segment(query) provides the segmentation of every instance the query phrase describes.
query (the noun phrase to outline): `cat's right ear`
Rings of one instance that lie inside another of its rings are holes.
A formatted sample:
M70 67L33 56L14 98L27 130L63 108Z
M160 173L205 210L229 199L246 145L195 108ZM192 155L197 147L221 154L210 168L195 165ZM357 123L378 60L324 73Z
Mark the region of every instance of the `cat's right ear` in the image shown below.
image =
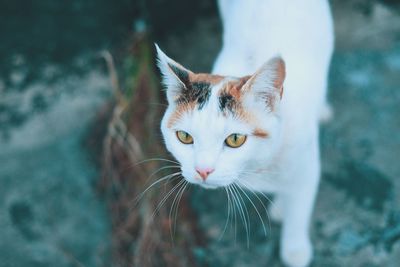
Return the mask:
M266 107L270 110L274 110L279 103L282 97L283 89L283 84L285 79L286 73L285 63L283 59L279 56L278 56L271 59L258 69L256 73L250 77L250 78L243 87L250 91L256 96L258 100L261 100L266 103Z
M162 76L162 81L166 89L167 99L170 104L174 102L183 90L187 89L189 82L189 76L191 72L185 68L181 65L170 58L161 50L157 44L155 45L157 52L157 56L158 60L157 64L161 72Z

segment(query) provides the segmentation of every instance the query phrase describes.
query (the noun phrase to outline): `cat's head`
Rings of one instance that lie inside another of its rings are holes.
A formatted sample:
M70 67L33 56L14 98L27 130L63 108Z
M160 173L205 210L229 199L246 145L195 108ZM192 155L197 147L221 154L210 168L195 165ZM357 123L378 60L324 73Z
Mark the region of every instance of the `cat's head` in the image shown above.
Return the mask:
M161 122L161 128L165 143L167 148L180 163L182 174L187 181L209 188L213 188L229 185L255 172L272 157L280 138L280 113L279 108L283 90L283 83L285 76L285 65L283 60L277 56L266 63L254 74L242 77L231 77L199 73L193 73L165 55L157 46L158 58L158 65L162 74L168 102L168 107Z

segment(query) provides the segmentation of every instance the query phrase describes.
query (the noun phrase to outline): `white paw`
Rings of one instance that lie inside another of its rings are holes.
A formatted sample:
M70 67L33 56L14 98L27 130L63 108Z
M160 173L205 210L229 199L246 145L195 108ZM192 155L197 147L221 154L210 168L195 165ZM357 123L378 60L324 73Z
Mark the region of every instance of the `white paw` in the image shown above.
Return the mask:
M291 267L305 267L309 265L311 261L313 255L313 251L312 246L309 240L305 239L303 241L284 245L281 249L281 256L282 260L286 266Z
M269 212L268 212L270 217L272 221L278 223L282 222L283 216L283 208L279 201L277 201L273 203L269 206Z

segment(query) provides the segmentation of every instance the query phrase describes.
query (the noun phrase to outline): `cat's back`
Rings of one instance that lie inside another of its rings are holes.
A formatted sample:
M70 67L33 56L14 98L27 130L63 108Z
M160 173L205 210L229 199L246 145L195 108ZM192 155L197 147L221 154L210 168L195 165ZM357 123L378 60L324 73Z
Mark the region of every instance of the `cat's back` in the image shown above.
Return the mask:
M333 29L328 0L251 0L247 1L237 0L218 0L223 27L223 48L213 70L222 74L241 76L253 72L268 59L279 53L285 60L289 68L306 58L310 61L320 61L316 64L328 64L333 47ZM239 61L241 66L237 66Z

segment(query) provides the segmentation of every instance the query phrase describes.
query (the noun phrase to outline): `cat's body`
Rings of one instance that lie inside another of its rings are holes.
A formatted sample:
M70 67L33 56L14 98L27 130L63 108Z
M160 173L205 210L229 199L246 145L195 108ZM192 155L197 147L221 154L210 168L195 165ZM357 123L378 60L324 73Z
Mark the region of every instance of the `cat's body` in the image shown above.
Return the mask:
M286 64L286 72L290 74L285 79L285 96L282 100L282 112L289 114L288 118L292 118L293 123L302 124L302 120L307 118L303 114L299 114L301 118L294 118L293 109L305 111L311 120L315 122L314 116L324 117L326 92L328 67L333 49L333 25L328 2L324 0L252 0L248 1L234 0L218 0L223 26L223 47L214 64L212 72L218 74L239 77L253 73L270 58L279 55L283 58Z
M328 2L324 0L220 0L219 5L224 28L223 47L213 67L213 73L219 75L194 74L166 56L159 50L160 67L164 77L169 105L162 122L162 130L167 148L182 165L182 173L186 180L212 188L236 184L251 190L277 193L271 211L274 218L282 220L281 255L284 262L290 267L307 266L312 258L312 247L309 236L309 224L319 181L320 169L318 138L318 122L327 110L326 99L327 75L333 47L333 35L332 22ZM283 59L275 58L264 64L267 60L279 54ZM236 147L238 140L243 143Z

